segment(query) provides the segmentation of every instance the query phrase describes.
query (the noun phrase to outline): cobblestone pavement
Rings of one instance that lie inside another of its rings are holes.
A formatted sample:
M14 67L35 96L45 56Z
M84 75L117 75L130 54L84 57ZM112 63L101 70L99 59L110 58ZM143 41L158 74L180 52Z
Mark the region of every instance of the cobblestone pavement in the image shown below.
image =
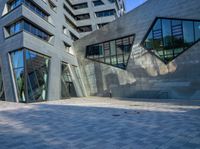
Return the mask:
M87 98L54 101L34 104L25 104L0 102L0 149L200 149L200 100L192 101L182 101L150 100L145 100L141 101L137 100L132 101L104 98L91 97Z

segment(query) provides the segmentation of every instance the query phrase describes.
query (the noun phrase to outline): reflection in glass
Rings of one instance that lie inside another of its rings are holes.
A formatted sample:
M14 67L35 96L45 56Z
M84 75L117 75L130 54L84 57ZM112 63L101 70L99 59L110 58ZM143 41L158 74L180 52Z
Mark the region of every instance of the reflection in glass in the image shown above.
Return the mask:
M15 35L13 34L19 33L19 32L24 30L42 39L48 41L50 39L50 35L45 31L41 29L40 29L36 26L29 22L26 22L28 21L22 19L22 20L16 22L7 27L7 29L10 35Z
M26 6L31 10L37 14L41 17L45 19L46 21L48 18L48 14L45 12L40 8L31 0L11 0L13 1L9 1L8 4L9 11L13 10L14 9L20 5L22 4L26 4L24 5Z
M62 62L61 67L61 97L62 99L66 99L71 97L75 97L77 96L76 93L74 85L72 79L68 65L66 63Z
M193 22L191 21L183 21L183 30L184 42L186 47L193 44L194 40L194 33Z
M45 56L39 54L26 49L21 49L23 50L16 51L11 53L11 56L13 68L14 73L20 102L28 102L41 101L46 100L47 96L47 86L48 76L49 58ZM24 60L25 57L25 62Z
M16 78L17 89L19 97L19 101L24 102L25 102L25 89L24 74L24 68L14 68L15 80Z
M199 40L200 38L200 22L194 22L195 32L195 41Z
M148 33L143 43L143 46L152 53L154 54L161 59L164 63L168 63L171 61L191 46L197 41L200 39L200 22L187 20L175 19L157 18L159 19L156 19L154 24L153 26Z
M134 40L135 37L133 35L131 36L123 37L119 39L109 41L98 44L87 46L86 53L86 58L99 62L114 66L122 69L126 69L126 68L131 51L131 50Z

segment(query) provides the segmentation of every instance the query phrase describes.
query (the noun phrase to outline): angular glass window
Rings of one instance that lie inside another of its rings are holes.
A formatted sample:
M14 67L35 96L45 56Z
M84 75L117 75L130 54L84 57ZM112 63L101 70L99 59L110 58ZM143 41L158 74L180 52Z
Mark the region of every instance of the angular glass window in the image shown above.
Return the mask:
M150 52L156 56L166 64L167 64L189 48L198 41L200 40L200 21L196 21L180 19L157 18L156 18L152 26L146 35L142 43L142 46Z
M62 62L61 65L61 97L62 99L66 99L71 97L75 97L77 96L76 92L72 79L70 71L67 63Z
M133 35L125 37L124 37L117 39L112 40L97 44L87 46L86 49L86 58L87 58L94 61L106 64L123 69L126 69L128 62L129 57L131 53L131 49L134 42L135 36Z
M49 58L43 55L31 51L27 49L21 49L23 50L16 51L11 53L11 55L13 70L14 75L19 98L19 102L29 102L42 101L47 99L47 90L48 76L49 62Z

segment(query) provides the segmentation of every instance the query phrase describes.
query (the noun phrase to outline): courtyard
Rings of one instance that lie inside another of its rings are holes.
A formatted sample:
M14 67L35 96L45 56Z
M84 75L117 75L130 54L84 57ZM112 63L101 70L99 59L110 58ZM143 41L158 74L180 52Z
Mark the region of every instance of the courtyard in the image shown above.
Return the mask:
M90 97L88 98L75 98L64 100L51 101L39 103L27 104L11 103L0 101L0 149L179 149L200 149L200 100L195 100L191 101L185 100L149 100L123 99Z

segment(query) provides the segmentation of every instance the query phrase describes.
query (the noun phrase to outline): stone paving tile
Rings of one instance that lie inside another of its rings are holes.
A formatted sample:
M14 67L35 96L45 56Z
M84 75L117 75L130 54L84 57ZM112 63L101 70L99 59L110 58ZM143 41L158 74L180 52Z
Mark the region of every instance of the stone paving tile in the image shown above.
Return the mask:
M179 148L184 149L200 149L200 101L171 101L155 100L147 101L149 100L140 101L136 100L130 101L115 99L93 97L91 98L75 99L54 101L42 103L30 104L23 104L0 102L0 149L113 149L175 149Z

